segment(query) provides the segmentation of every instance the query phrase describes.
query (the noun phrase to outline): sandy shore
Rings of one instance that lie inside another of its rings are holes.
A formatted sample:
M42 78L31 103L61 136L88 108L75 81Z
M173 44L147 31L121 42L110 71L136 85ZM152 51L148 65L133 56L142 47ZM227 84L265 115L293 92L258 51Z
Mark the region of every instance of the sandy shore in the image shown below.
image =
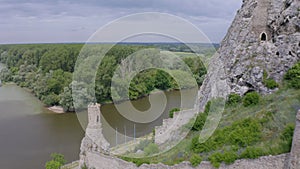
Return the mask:
M58 114L62 113L66 113L63 111L63 107L59 106L51 106L53 107L48 107L48 110L53 111L55 113L60 113Z

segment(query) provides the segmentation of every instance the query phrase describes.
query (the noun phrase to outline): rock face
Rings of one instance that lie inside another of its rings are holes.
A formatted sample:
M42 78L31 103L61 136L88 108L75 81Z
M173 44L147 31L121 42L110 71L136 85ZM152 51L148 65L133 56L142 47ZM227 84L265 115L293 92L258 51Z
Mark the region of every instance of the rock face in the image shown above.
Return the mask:
M220 48L214 59L211 61L208 75L200 91L200 96L204 98L200 105L200 109L211 97L222 96L233 92L242 95L251 91L257 91L263 94L267 94L275 91L266 87L263 82L264 78L269 78L279 82L283 79L284 73L300 59L300 0L243 0L242 8L238 12L222 43Z

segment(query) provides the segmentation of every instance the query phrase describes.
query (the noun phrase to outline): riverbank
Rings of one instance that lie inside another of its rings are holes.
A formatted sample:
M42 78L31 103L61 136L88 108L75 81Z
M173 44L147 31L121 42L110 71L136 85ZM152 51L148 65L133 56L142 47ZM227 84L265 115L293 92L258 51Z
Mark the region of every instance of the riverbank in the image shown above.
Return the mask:
M63 109L63 107L59 106L51 106L53 107L48 107L47 109L55 113L59 114L66 113Z
M44 105L45 108L54 113L60 114L64 113L68 113L66 112L65 112L62 106L54 106L48 107ZM1 87L10 86L8 85L13 85L17 86L21 88L25 91L30 94L34 97L36 98L36 97L30 89L18 86L16 83L12 82L6 82L4 83L3 83Z

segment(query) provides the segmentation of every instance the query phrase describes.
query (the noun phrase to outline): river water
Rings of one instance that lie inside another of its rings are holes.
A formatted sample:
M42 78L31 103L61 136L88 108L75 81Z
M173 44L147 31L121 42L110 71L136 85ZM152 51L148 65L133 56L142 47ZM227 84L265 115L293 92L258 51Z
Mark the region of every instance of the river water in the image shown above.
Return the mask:
M79 154L80 142L84 133L77 119L76 115L71 113L67 114L55 114L45 109L41 103L32 95L23 89L15 85L7 85L0 87L0 162L1 168L10 169L35 169L44 168L44 163L50 159L50 154L55 152L64 154L67 161L75 160L78 159Z
M46 109L41 102L30 93L23 89L13 84L0 87L0 168L7 169L40 169L44 168L45 162L50 160L50 154L55 152L64 154L67 161L70 162L79 158L79 152L81 140L84 136L84 132L75 113L56 114ZM168 118L168 113L170 109L180 106L180 97L181 95L179 91L172 91L170 92L165 92L168 102L164 112L154 121L150 123L135 123L127 119L120 115L113 104L108 104L101 107L103 127L103 132L106 139L110 142L113 147L116 143L116 138L115 131L111 129L117 127L120 133L117 144L123 143L126 139L122 135L124 130L128 136L133 137L134 129L134 125L136 129L136 137L142 136L146 133L151 132L156 125L161 125L164 118ZM150 106L149 101L149 97L146 97L132 102L135 107L140 110L147 110ZM183 93L190 95L191 103L196 94L195 90L187 90Z

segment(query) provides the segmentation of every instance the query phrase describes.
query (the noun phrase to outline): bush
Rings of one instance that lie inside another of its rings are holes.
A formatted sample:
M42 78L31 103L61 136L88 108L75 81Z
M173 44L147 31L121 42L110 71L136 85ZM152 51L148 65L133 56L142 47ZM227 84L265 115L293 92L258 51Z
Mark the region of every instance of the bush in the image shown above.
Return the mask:
M253 105L257 105L258 104L260 99L260 95L256 92L249 92L251 93L247 93L244 98L243 101L243 105L246 107Z
M192 128L192 130L197 131L203 130L202 129L203 127L207 118L209 111L210 111L211 101L208 101L205 107L205 109L203 113L200 112L196 118L196 119Z
M233 151L225 151L223 155L223 160L225 163L225 164L229 165L227 164L232 164L238 157L237 153Z
M169 111L169 117L172 118L174 117L174 112L177 112L181 110L178 108L173 108L173 109Z
M237 153L231 150L232 151L225 151L222 155L220 152L216 152L212 154L209 158L209 160L214 167L219 168L221 163L222 163L224 160L225 164L229 165L227 164L232 164L238 157Z
M261 156L265 155L265 154L262 148L256 147L248 147L242 152L241 157L242 158L255 159Z
M191 165L194 167L198 166L202 161L202 158L198 155L195 154L191 156L190 161Z
M66 160L65 160L63 155L61 154L53 153L52 155L51 153L52 160L46 163L45 168L48 169L60 169L60 167L64 165L66 162Z
M212 138L211 138L205 142L204 143L200 143L199 140L199 136L197 136L193 138L192 141L190 148L193 152L198 153L209 152L214 150L218 147L216 147L216 143L214 139Z
M294 65L291 69L288 70L284 77L284 79L288 82L288 86L293 88L300 89L300 62L298 62L298 63Z
M204 113L207 114L209 113L211 105L211 101L208 101L205 106L205 108Z
M220 152L216 152L214 153L210 156L208 157L210 158L208 158L211 163L214 167L219 168L221 163L223 160L223 156Z
M149 156L147 155L152 155L158 153L159 153L159 149L158 145L154 144L155 143L150 143L146 148L145 146L144 150L145 155Z
M287 124L284 129L280 136L281 140L280 146L284 152L290 152L292 144L294 131L295 127L295 125L293 124Z
M242 100L240 95L238 94L233 93L229 95L228 98L228 99L226 103L228 105L236 105L242 101L240 100Z
M250 118L249 118L239 121L233 123L232 126L227 127L221 132L223 135L223 137L225 137L227 144L232 145L241 146L243 147L248 146L255 143L261 139L262 131L262 127L258 120Z
M204 125L208 115L205 113L199 113L199 114L196 118L196 119L192 128L193 131L201 131Z
M263 83L266 87L270 89L274 89L278 87L279 86L276 81L270 78L266 79L263 81Z
M61 165L62 166L59 162L51 160L52 161L47 162L45 166L46 169L60 169Z
M202 143L199 142L199 136L194 137L192 140L190 148L193 152L197 153L210 152L222 147L222 146L226 145L236 147L244 147L255 144L256 143L261 140L262 136L262 127L260 121L260 120L255 119L251 118L247 118L247 119L240 120L235 122L231 125L215 131L214 135L207 140L206 142Z
M45 104L46 106L50 106L59 105L60 98L59 97L59 96L53 93L52 93L48 95L43 97L42 100Z

